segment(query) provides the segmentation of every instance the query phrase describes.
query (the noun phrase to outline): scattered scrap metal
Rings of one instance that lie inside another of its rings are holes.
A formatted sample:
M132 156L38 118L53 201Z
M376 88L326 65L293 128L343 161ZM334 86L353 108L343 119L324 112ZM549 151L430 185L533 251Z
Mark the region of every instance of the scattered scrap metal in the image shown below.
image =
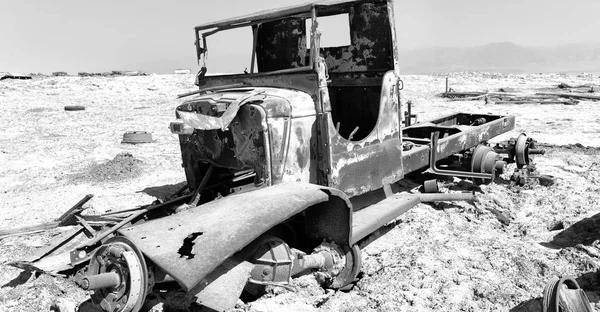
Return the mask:
M128 131L123 134L122 144L134 144L149 143L153 142L152 134L145 131Z
M51 222L44 223L31 226L5 230L0 231L0 239L16 235L28 234L42 231L47 230L61 226L74 225L82 222L78 219L81 215L81 213L86 209L82 206L93 198L93 194L88 194L77 203L64 213L58 218Z
M148 75L144 72L139 70L137 71L124 71L112 70L114 71L97 73L84 72L80 72L79 71L78 76L83 77L104 77L123 76L144 76Z

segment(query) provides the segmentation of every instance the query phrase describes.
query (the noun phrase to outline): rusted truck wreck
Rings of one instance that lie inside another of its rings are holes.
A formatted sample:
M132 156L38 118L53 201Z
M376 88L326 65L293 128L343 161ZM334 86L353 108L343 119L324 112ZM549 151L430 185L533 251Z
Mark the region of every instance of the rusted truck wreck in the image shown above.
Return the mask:
M396 191L396 184L408 175L427 171L437 175L469 178L478 183L489 183L508 160L515 162L520 169L526 167L535 151L532 140L523 135L499 147L490 147L486 141L515 128L514 116L458 113L427 122L411 124L410 107L403 107L399 92L403 87L396 44L392 0L333 0L300 5L207 24L195 28L197 56L202 63L210 49L211 35L234 28L249 27L254 40L249 73L207 76L205 66L196 76L198 91L180 96L183 102L176 108L177 119L170 124L171 131L179 136L183 163L189 192L165 203L132 210L112 227L90 234L89 224L82 223L83 240L58 243L51 252L66 250L70 256L67 268L83 268L77 281L83 288L91 291L92 301L106 311L140 311L148 293L163 283L175 283L194 297L199 304L215 310L224 310L233 306L242 292L258 293L266 285L285 285L296 274L312 270L325 287L339 289L353 282L361 268L361 249L382 234L390 222L423 200L423 195ZM349 27L349 44L344 46L321 46L319 20L336 15L344 15ZM21 268L46 271L43 255L14 263ZM440 199L453 199L441 194Z

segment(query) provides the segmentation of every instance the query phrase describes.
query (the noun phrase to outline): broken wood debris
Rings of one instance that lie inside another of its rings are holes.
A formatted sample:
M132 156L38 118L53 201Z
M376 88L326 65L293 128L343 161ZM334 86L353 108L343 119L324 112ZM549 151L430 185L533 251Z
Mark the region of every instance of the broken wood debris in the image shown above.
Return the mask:
M450 90L441 94L442 97L451 98L462 98L477 97L488 94L487 92L458 92L452 90L452 89L448 89Z
M72 207L55 220L51 222L44 223L31 226L23 227L12 229L0 231L0 239L5 238L10 236L19 235L38 232L55 228L62 226L74 225L78 223L78 219L75 217L78 215L84 210L83 205L89 201L93 196L92 194L88 194Z
M589 84L578 85L572 86L565 83L561 83L556 87L560 89L573 91L583 93L595 93L594 86L595 85Z
M556 88L564 90L570 90L570 92L540 92L533 94L519 93L515 88L499 88L497 92L480 91L458 92L449 87L446 78L446 91L438 95L445 98L449 101L472 101L483 100L487 103L500 104L551 104L574 105L578 104L579 100L600 101L600 96L587 94L594 92L594 86L588 84L575 86L571 86L561 82ZM584 88L583 92L580 88ZM551 90L549 89L541 89L544 90Z
M588 95L573 93L547 93L541 92L543 93L536 93L536 95L540 95L554 97L570 98L575 99L598 101L600 100L600 96L592 95Z
M574 99L578 98L582 99L585 97L578 96L580 97L574 96L570 97L566 95L558 94L542 94L538 93L534 94L522 94L490 92L488 93L484 93L480 95L467 97L449 97L447 101L470 101L483 100L487 103L502 104L552 104L575 105L579 103L579 101ZM594 97L588 97L584 98L590 100L596 100ZM600 100L599 96L598 100Z

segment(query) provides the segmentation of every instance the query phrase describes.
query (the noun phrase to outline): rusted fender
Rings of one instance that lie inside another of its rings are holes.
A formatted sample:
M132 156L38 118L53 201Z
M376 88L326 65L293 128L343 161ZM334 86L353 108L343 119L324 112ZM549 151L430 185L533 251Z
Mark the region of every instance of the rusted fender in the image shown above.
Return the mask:
M306 183L283 183L250 192L230 196L166 217L154 220L135 226L120 230L119 233L132 241L146 257L172 277L186 290L190 290L227 259L274 226L314 205L329 201L331 196L341 198L350 209L351 206L344 194L338 190ZM339 220L336 222L351 222L351 220ZM324 208L327 205L318 205Z

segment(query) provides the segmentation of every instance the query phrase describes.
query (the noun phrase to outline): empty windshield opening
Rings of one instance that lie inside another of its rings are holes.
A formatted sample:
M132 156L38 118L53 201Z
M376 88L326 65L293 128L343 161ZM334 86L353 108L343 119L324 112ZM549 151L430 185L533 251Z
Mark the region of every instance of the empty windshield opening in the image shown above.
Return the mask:
M207 37L207 52L205 56L209 75L222 74L239 74L245 71L250 72L253 42L253 35L251 27L242 27L219 32Z

